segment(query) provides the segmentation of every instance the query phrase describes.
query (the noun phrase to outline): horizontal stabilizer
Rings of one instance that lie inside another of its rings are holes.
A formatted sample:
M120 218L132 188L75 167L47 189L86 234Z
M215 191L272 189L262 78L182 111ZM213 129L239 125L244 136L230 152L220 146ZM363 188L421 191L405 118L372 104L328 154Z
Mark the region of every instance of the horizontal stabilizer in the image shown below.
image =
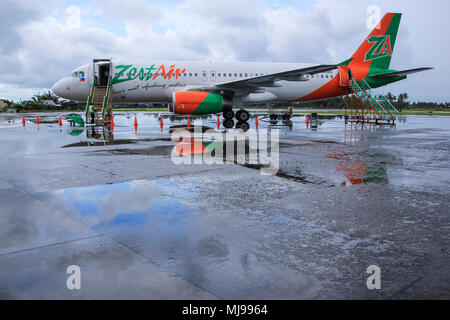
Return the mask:
M396 71L378 74L370 75L370 77L375 78L388 78L397 76L401 76L408 75L414 73L421 72L433 69L434 68L426 67L422 67L424 68L409 69L411 70Z

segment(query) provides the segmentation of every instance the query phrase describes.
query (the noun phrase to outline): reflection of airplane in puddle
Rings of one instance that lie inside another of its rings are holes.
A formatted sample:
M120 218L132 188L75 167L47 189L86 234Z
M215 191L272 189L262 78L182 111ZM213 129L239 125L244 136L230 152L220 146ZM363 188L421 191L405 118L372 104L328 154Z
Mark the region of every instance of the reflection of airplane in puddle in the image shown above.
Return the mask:
M358 122L351 122L349 123L345 122L344 137L344 142L352 144L353 143L360 143L367 139L371 133L377 133L382 132L388 130L394 126L394 124L389 125L387 124L366 123Z
M279 161L278 130L274 130L269 136L267 130L245 132L242 130L238 130L231 132L227 130L220 132L207 127L202 126L192 127L188 128L184 126L174 126L170 128L172 140L178 143L172 150L172 162L179 164L204 164L238 164L261 170L261 174L277 174L279 167Z
M327 157L330 159L336 159L338 162L337 171L342 172L349 182L353 185L355 185L372 182L384 183L388 182L386 168L382 164L370 166L367 166L365 162L358 158L344 154L329 154ZM344 181L341 185L346 185L348 181Z
M114 136L113 131L110 126L104 126L100 127L96 126L86 127L86 136L88 145L92 146L95 145L101 145L114 144ZM94 139L98 141L94 141L91 139ZM99 141L97 140L101 140L101 142Z
M81 142L70 144L63 147L87 146L85 145L92 146L100 146L114 144L120 144L122 141L115 141L114 138L113 132L109 126L97 127L99 126L92 126L85 128L77 128L68 130L68 134L74 136L78 136L82 134L84 130L86 130L86 138L87 138L85 142Z
M203 139L195 138L188 135L184 136L179 136L178 140L174 150L175 154L182 155L188 155L209 154L209 153L213 154L215 150L219 148L223 148L223 143L216 141L207 141ZM195 125L189 128L184 125L174 125L169 128L169 134L176 134L183 131L193 133L196 129ZM213 128L201 126L201 131L202 133Z

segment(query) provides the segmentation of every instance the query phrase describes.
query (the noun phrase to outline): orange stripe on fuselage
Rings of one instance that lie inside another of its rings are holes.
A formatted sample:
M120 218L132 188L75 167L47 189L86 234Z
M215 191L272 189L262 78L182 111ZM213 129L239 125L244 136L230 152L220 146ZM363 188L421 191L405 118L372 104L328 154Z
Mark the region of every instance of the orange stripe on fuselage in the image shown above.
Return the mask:
M334 77L334 78L318 89L311 93L297 100L295 100L296 102L305 101L309 101L325 99L342 95L349 93L347 88L339 86L339 74Z

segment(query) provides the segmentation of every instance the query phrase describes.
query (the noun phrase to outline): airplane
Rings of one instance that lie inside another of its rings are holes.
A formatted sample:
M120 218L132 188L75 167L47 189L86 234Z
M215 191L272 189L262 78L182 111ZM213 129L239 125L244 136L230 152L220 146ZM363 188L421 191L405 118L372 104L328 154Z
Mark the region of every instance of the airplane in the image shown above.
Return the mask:
M96 85L110 88L113 103L160 102L169 104L169 111L178 114L212 114L221 113L227 122L235 118L240 122L246 122L249 118L249 112L243 108L247 104L286 103L321 100L346 95L352 91L348 88L352 82L363 80L373 88L379 87L405 79L410 74L431 69L427 67L399 71L389 69L402 13L387 13L354 54L348 59L337 64L242 62L219 63L209 62L149 61L148 63L114 62L108 59L94 59L93 62L76 68L69 76L55 83L52 89L55 94L62 98L79 101L87 101ZM233 107L240 108L237 112L233 113Z

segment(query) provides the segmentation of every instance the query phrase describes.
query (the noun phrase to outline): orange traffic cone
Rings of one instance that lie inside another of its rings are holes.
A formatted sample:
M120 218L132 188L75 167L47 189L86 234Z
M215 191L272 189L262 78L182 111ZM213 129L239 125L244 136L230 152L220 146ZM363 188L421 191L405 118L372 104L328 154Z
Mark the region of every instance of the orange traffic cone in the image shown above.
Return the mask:
M187 124L188 130L190 130L190 119L188 115Z
M217 116L217 128L219 131L220 127L220 118L221 117Z
M36 120L36 124L39 125L40 123L39 116L37 116Z
M161 132L163 129L163 124L164 126L163 122L163 118L161 115L160 120L160 126Z
M26 122L25 117L24 115L22 121L23 126L25 126Z
M59 126L62 126L62 119L60 115L59 120L59 124L58 122Z
M138 126L137 118L135 115L134 125L135 127Z
M309 116L306 116L306 127L309 128Z
M255 124L256 130L258 130L259 120L258 121L258 116L256 116L255 120Z
M111 118L110 122L111 126L114 126L114 119L112 115Z

